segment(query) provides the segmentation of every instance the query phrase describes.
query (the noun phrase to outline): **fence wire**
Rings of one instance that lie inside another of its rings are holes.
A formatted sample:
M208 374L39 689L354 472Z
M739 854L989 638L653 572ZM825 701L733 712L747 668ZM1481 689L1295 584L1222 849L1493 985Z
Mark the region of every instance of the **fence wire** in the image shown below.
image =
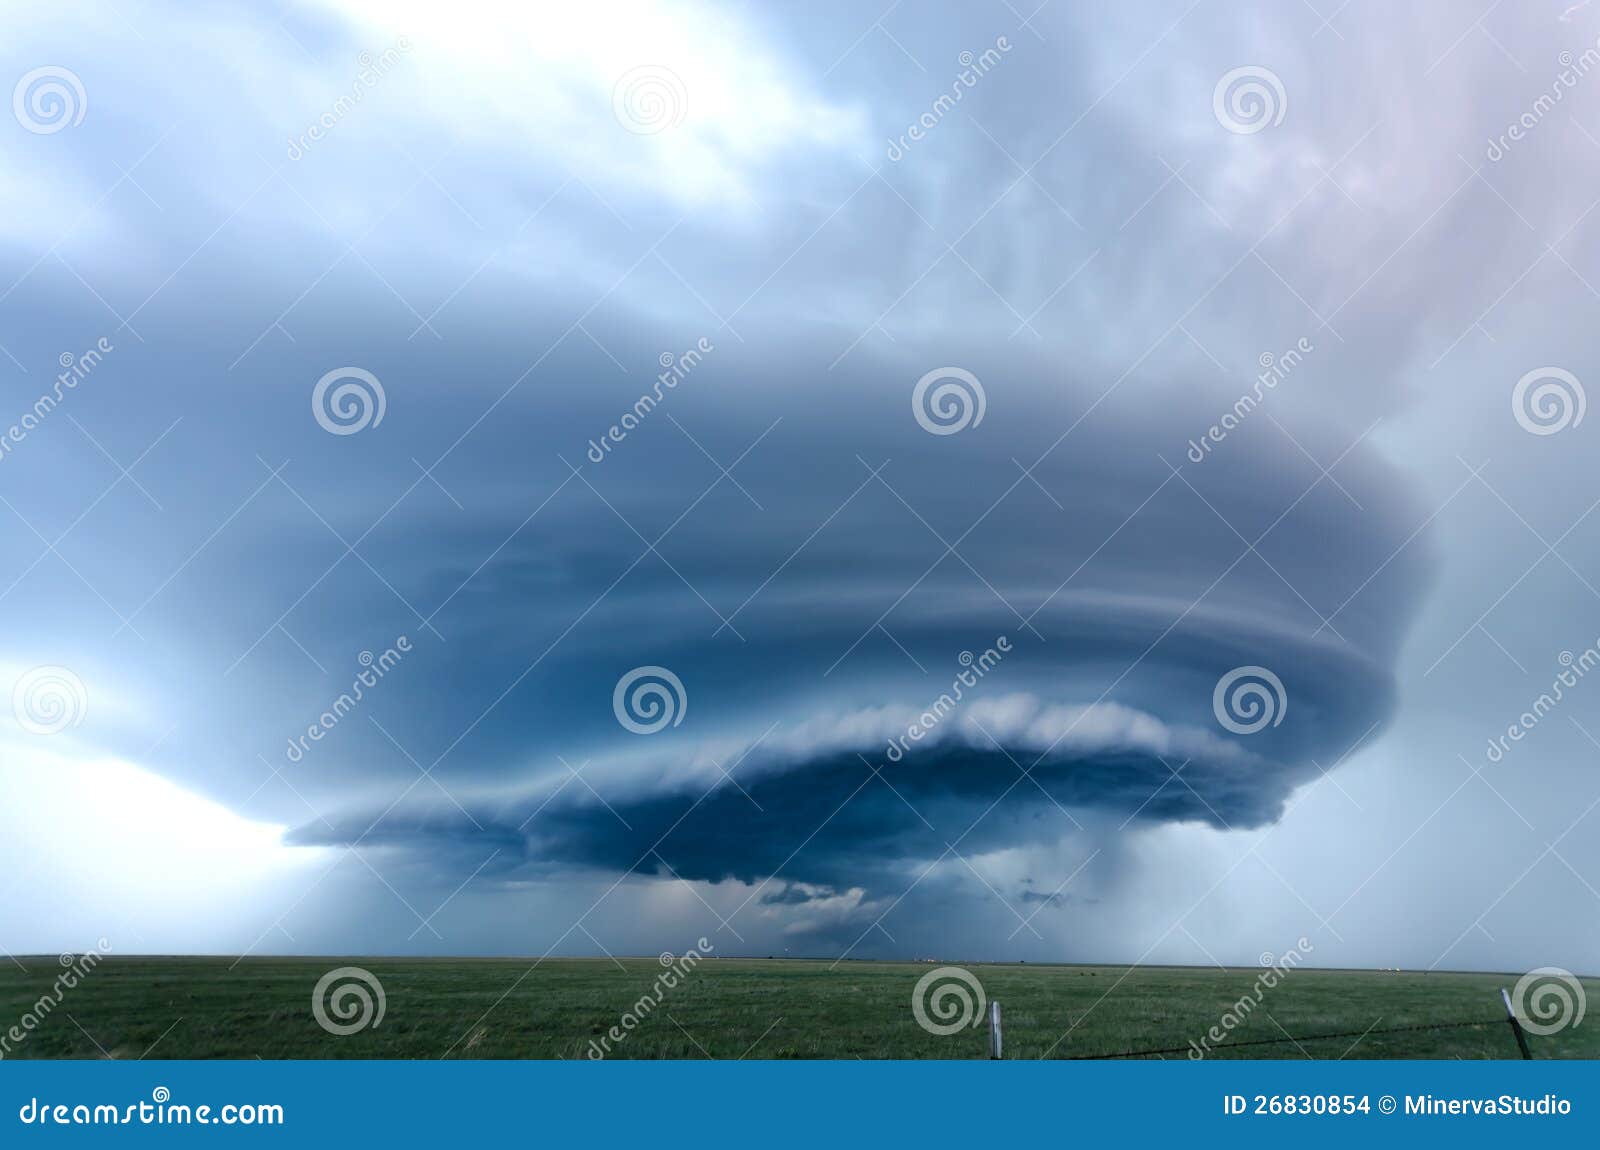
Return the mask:
M1365 1037L1373 1035L1507 1025L1505 1017L1496 1019L1430 1023L1355 1031L1334 1032L1269 1039L1259 1039L1213 1045L1207 1049L1211 1052L1270 1045L1295 1044L1328 1039ZM1063 1056L1065 1060L1104 1060L1160 1056L1170 1054L1188 1054L1193 1046L1187 1045L1182 1047L1130 1050L1111 1053L1077 1054Z

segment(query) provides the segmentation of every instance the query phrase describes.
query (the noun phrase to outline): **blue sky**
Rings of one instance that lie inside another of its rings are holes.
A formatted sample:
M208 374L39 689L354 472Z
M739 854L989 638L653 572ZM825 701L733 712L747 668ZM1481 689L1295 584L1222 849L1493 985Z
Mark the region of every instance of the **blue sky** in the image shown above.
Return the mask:
M0 614L7 637L0 945L15 955L108 941L120 951L652 954L715 932L721 953L1248 962L1312 938L1321 964L1586 969L1599 937L1600 708L1600 540L1584 388L1599 292L1592 175L1600 168L1600 16L1555 2L1473 18L1449 5L1226 6L1182 1L1089 14L1060 3L854 6L293 4L240 13L122 2L18 9L1 56L14 101L0 132L0 499Z

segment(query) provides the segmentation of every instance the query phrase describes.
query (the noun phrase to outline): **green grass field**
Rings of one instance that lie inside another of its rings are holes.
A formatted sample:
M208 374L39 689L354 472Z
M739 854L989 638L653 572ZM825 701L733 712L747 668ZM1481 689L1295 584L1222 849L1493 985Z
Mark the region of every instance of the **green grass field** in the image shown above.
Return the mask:
M663 969L655 959L550 959L336 959L108 958L42 1012L61 967L52 955L0 969L0 1038L27 1014L37 1023L0 1051L6 1058L583 1058L653 985ZM613 1046L609 1058L985 1058L987 1033L981 1026L943 1037L925 1032L913 1017L911 995L927 964L706 959ZM1515 984L1516 975L1302 970L1286 974L1224 1039L1231 1044L1298 1036L1301 1041L1213 1050L1209 1057L1296 1058L1518 1058L1518 1051L1500 1003L1498 988ZM1252 996L1259 969L1142 968L971 964L988 997L1002 1003L1007 1058L1072 1057L1187 1045L1202 1038L1242 996ZM387 1003L381 1024L344 1036L329 1034L312 1017L312 990L323 973L342 965L363 966L380 980ZM1529 1037L1535 1058L1600 1057L1599 1017L1553 1035ZM1450 1029L1391 1030L1456 1022L1479 1023Z

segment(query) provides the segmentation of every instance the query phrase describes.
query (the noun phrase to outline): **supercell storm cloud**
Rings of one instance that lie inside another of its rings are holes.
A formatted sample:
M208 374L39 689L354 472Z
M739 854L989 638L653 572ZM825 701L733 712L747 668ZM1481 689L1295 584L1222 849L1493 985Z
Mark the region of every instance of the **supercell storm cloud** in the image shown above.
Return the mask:
M471 850L474 838L503 848L494 866L632 868L707 880L779 877L840 886L935 860L958 838L964 852L1074 834L1082 807L1139 821L1197 820L1221 828L1270 822L1290 791L1376 733L1392 707L1391 657L1412 611L1419 575L1410 555L1368 578L1401 545L1408 508L1396 508L1384 468L1357 444L1330 483L1282 435L1243 437L1196 465L1185 456L1183 432L1203 415L1108 410L1091 434L1038 433L1061 394L1039 384L1051 368L1024 355L1001 358L980 377L986 414L953 435L929 435L915 418L912 369L888 361L815 383L801 411L784 396L728 421L707 452L727 464L756 444L725 477L701 452L693 430L714 410L731 408L754 366L738 346L714 351L599 466L577 456L561 495L516 537L532 570L515 580L540 591L523 611L525 684L482 722L538 780L483 804L430 792L301 824L298 840ZM673 672L649 716L614 711L614 685L639 664ZM1258 724L1250 695L1215 698L1219 680L1250 666L1271 671ZM553 730L563 762L540 768L528 732ZM620 405L628 380L595 388ZM581 522L593 528L581 555L570 553ZM1312 440L1327 459L1352 446ZM555 641L576 618L578 644ZM429 660L457 658L447 642Z

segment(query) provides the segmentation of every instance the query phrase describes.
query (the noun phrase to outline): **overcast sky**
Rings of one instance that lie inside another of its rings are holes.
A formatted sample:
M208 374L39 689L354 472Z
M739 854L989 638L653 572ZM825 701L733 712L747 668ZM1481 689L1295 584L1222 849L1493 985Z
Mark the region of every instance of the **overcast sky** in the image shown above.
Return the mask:
M1143 3L1088 13L1069 3L725 4L439 5L325 0L242 13L119 1L10 10L0 60L13 96L0 147L0 681L0 946L14 955L109 943L115 952L644 954L713 939L720 953L1247 964L1310 940L1315 964L1595 971L1600 919L1600 540L1593 420L1584 418L1600 289L1600 11L1551 0L1470 13L1456 5Z

